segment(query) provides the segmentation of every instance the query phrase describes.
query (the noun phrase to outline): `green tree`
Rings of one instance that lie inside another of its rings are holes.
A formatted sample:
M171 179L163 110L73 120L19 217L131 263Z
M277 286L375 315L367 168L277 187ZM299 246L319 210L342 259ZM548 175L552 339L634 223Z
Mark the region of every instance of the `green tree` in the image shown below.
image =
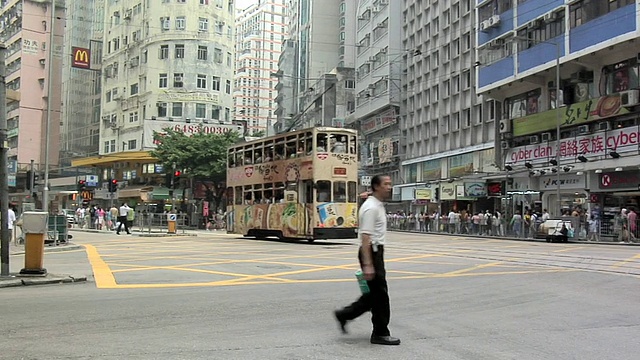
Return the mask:
M264 130L257 130L259 131L254 131L251 136L261 138L266 136L266 134Z
M162 163L163 167L169 171L174 168L184 171L183 176L203 182L207 188L206 195L206 200L215 205L216 210L219 206L226 188L227 148L240 140L240 135L236 132L229 132L221 134L208 134L200 131L190 136L170 129L164 129L165 133L154 133L154 139L158 147L150 153ZM214 185L209 186L206 182L210 182Z

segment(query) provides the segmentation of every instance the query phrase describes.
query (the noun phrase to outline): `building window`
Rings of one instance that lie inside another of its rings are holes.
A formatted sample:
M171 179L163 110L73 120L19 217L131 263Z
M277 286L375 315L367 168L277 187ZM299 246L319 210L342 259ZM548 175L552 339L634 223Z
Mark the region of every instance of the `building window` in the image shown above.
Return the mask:
M138 82L134 84L130 85L130 95L133 95L138 94L139 88Z
M115 139L110 141L110 151L108 152L116 152L116 141Z
M206 18L199 18L199 31L203 32L207 32L208 30L208 19Z
M630 5L636 2L633 0L582 0L570 5L569 11L570 17L570 27L573 28L579 26L599 17L607 14L612 11L624 6Z
M221 49L217 48L215 48L214 51L214 62L220 64L224 63L223 62L223 53Z
M499 15L512 8L512 0L491 0L479 8L479 20L480 22L484 21L488 19L494 15Z
M167 45L162 45L160 46L159 55L159 59L167 59L169 55L169 46Z
M207 89L206 82L207 77L206 75L198 74L197 77L197 88L200 89Z
M176 45L175 46L175 58L177 58L181 59L185 57L185 49L184 45L180 44Z
M225 91L227 94L231 94L231 82L230 80L226 80L226 84Z
M168 74L164 73L163 74L159 74L159 88L167 88L168 86Z
M127 149L130 150L135 150L137 146L137 142L134 138L134 140L129 140L127 144Z
M213 120L220 120L220 108L218 105L214 105L212 108L212 112L211 117Z
M174 76L174 80L173 87L182 88L184 85L183 73L175 73Z
M130 112L129 115L129 122L132 123L137 122L138 120L138 112Z
M172 103L172 112L171 116L174 117L182 117L183 115L183 103L179 102L175 102L177 103Z
M105 141L104 144L104 153L109 153L110 151L110 143L109 141Z
M186 26L186 21L185 17L176 17L176 29L179 30L184 30Z
M208 50L207 46L198 46L198 52L197 56L198 60L207 60Z
M206 118L206 104L202 103L196 103L196 113L195 117L199 119L203 119Z
M535 114L539 112L539 105L541 93L541 89L537 89L506 99L505 104L507 114L507 118L512 119L522 117L528 115Z
M221 83L221 78L217 76L213 76L212 79L212 90L216 91L220 91Z
M200 5L207 5L209 4L209 0L199 0Z
M167 117L167 113L168 105L166 102L161 102L157 103L157 116L160 117Z

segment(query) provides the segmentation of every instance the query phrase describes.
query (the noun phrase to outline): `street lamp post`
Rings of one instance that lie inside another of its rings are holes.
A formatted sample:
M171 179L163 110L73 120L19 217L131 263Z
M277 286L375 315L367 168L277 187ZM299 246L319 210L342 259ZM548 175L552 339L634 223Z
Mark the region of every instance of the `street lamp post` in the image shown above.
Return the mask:
M51 10L49 28L50 32L49 36L48 53L47 101L47 112L45 124L45 146L44 153L45 161L44 184L42 196L43 208L43 212L49 212L49 167L50 159L49 161L50 151L50 126L52 114L52 106L53 102L52 100L53 84L52 79L53 75L54 35L56 0L52 0L51 5Z
M560 106L560 62L562 54L561 48L559 40L554 42L539 40L535 40L527 38L515 36L514 39L525 41L530 41L538 44L543 43L553 45L556 47L556 61L555 66L556 70L555 89L555 101L556 123L556 138L555 157L556 165L555 163L556 171L556 196L558 216L562 216L562 204L560 196L561 191L560 174L561 167L560 162L560 151L561 129L561 122L562 122Z

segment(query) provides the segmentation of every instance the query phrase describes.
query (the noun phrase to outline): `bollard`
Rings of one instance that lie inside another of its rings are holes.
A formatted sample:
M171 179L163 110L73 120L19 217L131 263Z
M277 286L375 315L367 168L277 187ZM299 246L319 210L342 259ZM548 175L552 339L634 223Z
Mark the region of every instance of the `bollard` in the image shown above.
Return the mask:
M20 272L20 274L27 275L46 275L47 272L43 265L45 238L48 226L47 221L48 214L45 212L25 212L23 216L23 224L22 226L25 237L25 266Z
M167 233L170 234L176 234L177 215L173 213L169 213L168 215L167 213L167 220L168 228Z

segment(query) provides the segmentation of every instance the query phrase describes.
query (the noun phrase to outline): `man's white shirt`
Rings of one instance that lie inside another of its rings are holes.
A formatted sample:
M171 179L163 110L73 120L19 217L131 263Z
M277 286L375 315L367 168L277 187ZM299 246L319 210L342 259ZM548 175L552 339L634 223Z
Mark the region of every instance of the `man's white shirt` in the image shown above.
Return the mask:
M374 196L369 196L365 202L364 202L359 211L359 238L362 234L366 234L370 235L372 245L384 245L386 241L387 217L385 213L385 208L383 203Z

